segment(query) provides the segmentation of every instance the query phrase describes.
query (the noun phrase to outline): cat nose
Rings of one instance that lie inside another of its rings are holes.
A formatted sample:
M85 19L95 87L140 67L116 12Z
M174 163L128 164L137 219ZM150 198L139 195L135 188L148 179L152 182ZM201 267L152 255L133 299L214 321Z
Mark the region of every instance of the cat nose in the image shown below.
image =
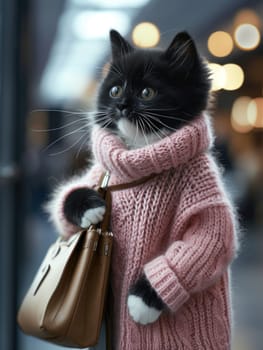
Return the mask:
M117 107L120 112L121 116L126 117L127 117L129 113L127 104L125 104L121 103L123 104L118 104Z
M127 104L123 103L119 103L118 105L117 103L117 107L122 113L122 111L127 109L128 105L127 107Z

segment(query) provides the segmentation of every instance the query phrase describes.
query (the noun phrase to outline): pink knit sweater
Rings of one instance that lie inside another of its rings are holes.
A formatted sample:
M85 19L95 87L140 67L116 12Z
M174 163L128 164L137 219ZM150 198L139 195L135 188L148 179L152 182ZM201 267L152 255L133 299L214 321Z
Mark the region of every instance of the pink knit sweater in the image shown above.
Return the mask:
M111 184L125 183L153 173L158 174L153 179L137 187L113 193L112 204L112 230L115 236L112 265L111 281L114 298L114 350L225 350L230 348L231 308L230 304L228 267L235 253L234 216L230 203L224 191L216 164L208 151L212 143L211 128L206 117L202 116L194 122L156 143L136 150L128 150L121 140L110 133L100 129L95 129L92 136L95 164L89 172L60 188L56 198L58 210L53 218L59 230L68 235L80 229L67 223L60 210L67 192L83 186L93 187L104 169L111 171ZM138 278L143 271L168 308L155 323L144 326L136 323L130 318L127 308L127 299L128 289Z

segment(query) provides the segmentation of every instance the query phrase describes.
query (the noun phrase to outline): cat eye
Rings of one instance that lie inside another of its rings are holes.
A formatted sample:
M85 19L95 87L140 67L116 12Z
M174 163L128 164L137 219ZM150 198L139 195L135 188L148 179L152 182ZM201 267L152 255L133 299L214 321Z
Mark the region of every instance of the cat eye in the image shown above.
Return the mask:
M154 98L156 94L156 92L153 88L147 87L143 89L140 95L140 98L146 101L148 101Z
M109 97L116 98L117 98L121 96L123 91L123 88L120 86L113 86L110 90L109 95L111 96Z

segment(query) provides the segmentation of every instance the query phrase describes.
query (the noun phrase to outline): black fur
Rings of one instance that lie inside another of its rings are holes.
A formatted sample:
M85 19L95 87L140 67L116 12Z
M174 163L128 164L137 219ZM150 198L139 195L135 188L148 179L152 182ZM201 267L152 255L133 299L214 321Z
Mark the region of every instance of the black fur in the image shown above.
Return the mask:
M105 206L105 202L103 198L95 191L91 189L86 188L82 188L74 191L70 193L67 197L65 201L63 211L64 209L64 214L67 220L75 225L80 226L82 217L87 210L99 207Z
M151 286L145 275L143 274L138 280L130 289L129 293L133 295L135 295L141 297L145 304L149 306L149 307L153 307L160 311L161 311L165 308L165 304L164 303L153 288Z
M117 31L111 31L110 35L113 60L108 74L101 86L97 100L98 110L97 123L113 130L117 129L116 122L124 116L134 123L139 120L143 123L146 132L158 131L166 125L168 130L173 131L190 121L206 109L210 87L210 82L208 69L198 54L194 43L190 36L185 32L177 34L170 45L166 50L149 49L145 50L133 48ZM149 101L145 101L140 98L141 91L148 86L156 91L155 97ZM118 98L110 97L110 89L114 86L121 86L124 93ZM109 118L100 119L103 114Z

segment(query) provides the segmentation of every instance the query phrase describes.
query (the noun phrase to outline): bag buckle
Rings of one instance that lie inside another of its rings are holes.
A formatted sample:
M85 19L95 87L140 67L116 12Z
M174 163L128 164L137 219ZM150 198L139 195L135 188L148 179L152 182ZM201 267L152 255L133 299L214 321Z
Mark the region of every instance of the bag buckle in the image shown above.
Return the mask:
M101 183L100 188L105 189L107 188L109 181L110 177L110 173L111 172L107 171L106 172Z

